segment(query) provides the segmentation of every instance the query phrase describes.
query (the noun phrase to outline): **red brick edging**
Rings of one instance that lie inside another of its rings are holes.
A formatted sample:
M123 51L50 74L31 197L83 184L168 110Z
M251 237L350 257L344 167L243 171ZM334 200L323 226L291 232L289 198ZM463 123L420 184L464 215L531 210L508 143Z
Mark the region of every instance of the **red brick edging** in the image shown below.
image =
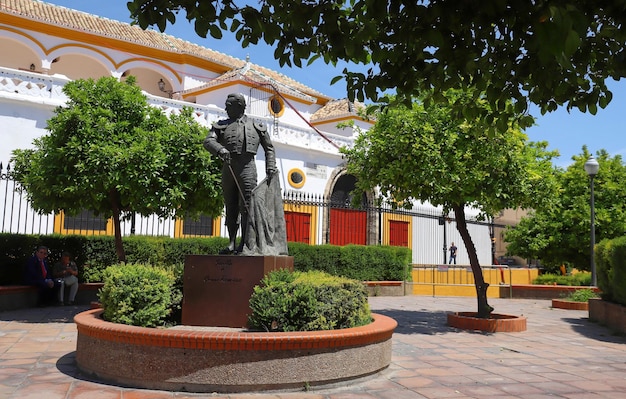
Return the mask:
M100 379L142 388L194 392L242 392L272 389L300 389L306 386L322 385L371 375L387 367L391 360L391 337L398 322L383 315L373 314L374 321L365 326L341 330L273 333L259 332L191 330L143 328L107 322L101 319L102 309L92 309L74 316L78 331L76 358L79 369Z
M580 310L587 311L589 308L588 302L583 302L566 300L558 299L552 299L552 308L564 309L569 310Z
M477 312L458 312L454 313L448 313L447 320L449 326L461 329L468 330L490 332L519 332L526 331L526 318L527 317L492 313L490 318L481 318L475 317Z

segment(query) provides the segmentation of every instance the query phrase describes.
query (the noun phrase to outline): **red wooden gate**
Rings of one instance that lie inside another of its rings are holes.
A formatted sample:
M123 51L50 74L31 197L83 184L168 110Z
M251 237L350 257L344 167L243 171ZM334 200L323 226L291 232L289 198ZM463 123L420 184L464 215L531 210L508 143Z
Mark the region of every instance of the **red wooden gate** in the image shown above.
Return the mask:
M330 244L337 245L345 245L349 244L366 245L367 227L367 212L359 210L330 208Z
M389 245L393 246L397 246L408 247L408 231L409 223L404 221L389 220L389 225Z
M292 242L299 242L309 244L311 243L310 238L310 221L311 215L307 213L301 213L297 212L285 211L285 217L287 241Z

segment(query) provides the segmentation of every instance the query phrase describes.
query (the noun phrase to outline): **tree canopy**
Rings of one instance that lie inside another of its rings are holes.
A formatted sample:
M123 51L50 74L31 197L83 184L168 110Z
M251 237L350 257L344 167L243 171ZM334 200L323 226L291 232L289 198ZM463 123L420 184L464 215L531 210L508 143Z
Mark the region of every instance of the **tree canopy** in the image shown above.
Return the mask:
M71 81L63 89L69 100L66 105L57 108L54 115L47 123L48 134L34 140L34 149L18 149L13 152L14 176L25 191L34 208L42 212L63 211L70 215L89 210L106 218L113 218L116 238L116 248L121 262L125 258L121 239L120 218L136 213L146 216L154 214L160 217L181 216L218 215L222 209L219 168L201 144L208 131L195 121L189 108L168 118L160 109L150 106L132 76L123 83L112 77Z
M506 131L488 137L473 120L459 119L449 105L433 105L426 110L422 104L414 104L411 109L401 106L389 107L378 115L376 126L358 137L353 148L341 150L347 155L347 171L357 177L357 190L368 191L377 188L380 196L392 203L401 204L407 200L427 201L436 206L442 206L445 213L453 211L459 232L467 250L477 286L479 314L485 315L490 311L486 300L486 289L475 248L466 226L465 206L475 206L487 216L493 215L506 208L531 207L545 201L550 201L554 193L553 167L551 160L555 153L546 151L547 143L528 143L526 135L514 124ZM447 95L453 100L463 96L474 97L473 93L461 93L449 91ZM485 102L478 102L484 107L489 108Z
M515 0L493 0L478 2L439 0L408 2L401 0L378 1L374 0L286 2L281 0L265 0L239 5L233 0L132 0L127 3L132 18L142 29L155 24L162 32L181 15L193 23L198 36L220 39L226 30L233 31L243 47L263 41L275 47L274 57L283 65L301 66L319 59L330 64L342 61L371 66L367 73L343 70L350 99L378 101L380 95L391 90L407 102L423 93L430 93L424 102L447 100L443 94L447 89L473 87L484 94L495 113L483 114L484 108L474 106L473 102L458 103L456 109L471 118L479 116L502 131L507 129L509 119L522 116L528 109L529 102L538 105L543 114L563 105L594 113L609 103L612 95L605 84L607 78L619 79L626 76L626 0L566 0L558 2ZM528 124L529 120L520 119L517 123Z
M560 192L549 206L536 208L516 226L507 230L504 240L508 242L507 252L527 258L540 259L543 265L550 270L557 270L561 264L567 264L580 270L589 270L590 265L589 252L590 228L590 182L583 166L591 154L584 146L582 152L572 158L573 162L564 170L559 170L556 175ZM596 241L626 235L626 166L619 155L611 157L605 150L599 150L596 158L600 166L598 174L594 179Z

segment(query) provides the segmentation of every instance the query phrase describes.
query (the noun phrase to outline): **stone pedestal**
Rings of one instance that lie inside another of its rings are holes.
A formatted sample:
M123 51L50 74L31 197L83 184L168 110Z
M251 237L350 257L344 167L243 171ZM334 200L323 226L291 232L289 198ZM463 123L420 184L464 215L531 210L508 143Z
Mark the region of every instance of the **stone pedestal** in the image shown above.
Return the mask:
M253 289L267 273L274 270L283 269L293 270L293 257L287 256L239 256L217 255L189 255L185 257L184 274L182 316L182 325L188 325L242 328L246 326L248 316L251 312L249 302Z

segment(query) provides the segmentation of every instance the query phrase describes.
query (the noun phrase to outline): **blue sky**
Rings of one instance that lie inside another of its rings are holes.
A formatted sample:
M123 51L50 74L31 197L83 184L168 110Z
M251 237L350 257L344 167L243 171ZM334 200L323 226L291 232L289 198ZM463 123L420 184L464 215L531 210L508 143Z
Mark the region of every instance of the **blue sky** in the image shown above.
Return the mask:
M605 149L612 155L621 155L626 159L626 129L623 121L626 114L626 80L617 82L613 81L606 82L613 93L613 100L606 109L600 109L595 116L574 110L568 113L565 109L541 116L537 108L531 108L531 112L537 119L536 125L526 131L531 141L548 141L550 149L557 149L561 155L554 163L560 166L567 166L571 161L571 156L581 153L582 145L587 145L588 149L594 153L601 149ZM211 38L204 39L196 35L192 27L185 18L180 18L174 26L168 26L166 33L244 60L249 54L251 62L278 71L315 89L322 93L335 98L346 98L345 82L341 81L331 86L330 81L341 72L346 65L329 66L318 60L307 68L281 68L273 56L272 48L262 45L244 48L230 36L218 41ZM129 13L126 7L127 0L98 1L86 0L48 0L49 3L55 4L124 22L130 22Z

